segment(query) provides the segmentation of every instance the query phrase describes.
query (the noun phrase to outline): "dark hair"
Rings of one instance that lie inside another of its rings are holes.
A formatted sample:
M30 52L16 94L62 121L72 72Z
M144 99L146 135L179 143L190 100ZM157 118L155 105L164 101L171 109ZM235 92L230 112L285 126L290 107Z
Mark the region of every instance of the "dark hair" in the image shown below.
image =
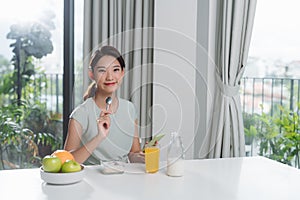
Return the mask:
M125 66L125 64L124 60L122 56L118 50L112 46L104 46L101 48L96 50L91 57L89 65L89 67L93 72L94 68L100 59L104 56L111 56L115 57L118 61L120 65L122 70L124 70ZM88 97L92 97L95 95L96 89L96 83L94 80L89 86L86 91L83 97L85 101Z
M111 46L103 46L102 48L95 51L91 58L90 62L89 67L93 70L96 65L100 59L104 56L111 56L115 57L118 61L120 65L122 70L125 68L125 63L123 58L119 51L115 48Z

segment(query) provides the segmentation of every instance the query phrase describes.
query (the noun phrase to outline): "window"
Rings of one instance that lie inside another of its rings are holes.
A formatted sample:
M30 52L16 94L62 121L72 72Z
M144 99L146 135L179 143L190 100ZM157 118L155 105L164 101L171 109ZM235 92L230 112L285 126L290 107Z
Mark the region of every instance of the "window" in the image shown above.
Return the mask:
M35 0L11 0L0 6L0 66L0 82L1 80L0 90L1 122L11 122L9 123L1 123L0 134L0 146L1 150L6 149L8 153L1 151L0 160L0 169L19 168L26 168L39 165L39 161L34 156L37 152L37 147L40 156L50 153L52 149L61 147L62 129L62 103L63 45L63 1L59 0L47 0L43 1ZM22 111L17 114L16 111Z
M246 149L248 155L254 155L259 154L299 168L299 141L300 128L297 124L299 123L300 81L300 25L298 8L300 7L300 2L296 0L288 0L284 2L280 1L265 0L257 2L256 12L249 54L247 66L242 80L241 87L242 91L241 96L242 107L244 116L244 121L246 140Z

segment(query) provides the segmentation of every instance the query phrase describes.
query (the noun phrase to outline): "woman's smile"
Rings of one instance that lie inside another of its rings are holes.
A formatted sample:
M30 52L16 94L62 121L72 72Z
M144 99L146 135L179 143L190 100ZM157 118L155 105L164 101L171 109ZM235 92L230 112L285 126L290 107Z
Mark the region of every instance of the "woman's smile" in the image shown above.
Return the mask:
M105 82L104 85L108 86L112 86L116 85L116 82Z

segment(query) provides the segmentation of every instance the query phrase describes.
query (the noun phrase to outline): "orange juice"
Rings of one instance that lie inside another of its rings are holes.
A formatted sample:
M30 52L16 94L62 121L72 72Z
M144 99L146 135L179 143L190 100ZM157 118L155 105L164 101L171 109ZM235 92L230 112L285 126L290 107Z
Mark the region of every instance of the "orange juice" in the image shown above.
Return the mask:
M149 173L154 173L158 171L159 169L159 155L160 151L158 147L148 147L146 148L145 149L145 164L146 172Z

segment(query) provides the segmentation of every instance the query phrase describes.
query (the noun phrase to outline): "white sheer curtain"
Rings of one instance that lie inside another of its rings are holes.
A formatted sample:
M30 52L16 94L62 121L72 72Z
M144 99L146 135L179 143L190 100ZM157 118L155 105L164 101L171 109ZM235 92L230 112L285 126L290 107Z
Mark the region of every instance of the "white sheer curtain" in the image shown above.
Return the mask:
M84 45L84 68L83 73L86 74L84 81L84 88L87 88L90 81L87 75L87 68L90 56L93 51L103 45L111 45L119 49L124 57L126 65L126 71L122 86L118 93L120 97L130 100L135 104L139 115L139 133L142 138L147 138L151 137L152 128L151 121L152 114L151 110L152 102L153 58L153 38L154 0L135 1L131 0L84 0L84 37L83 41Z
M216 89L213 97L214 101L210 128L208 136L207 157L211 158L230 157L237 157L245 155L244 129L241 108L240 98L239 94L240 80L243 74L247 59L253 24L256 5L256 0L223 0L221 1L216 1L215 8L216 23L215 56L216 71L215 75Z

